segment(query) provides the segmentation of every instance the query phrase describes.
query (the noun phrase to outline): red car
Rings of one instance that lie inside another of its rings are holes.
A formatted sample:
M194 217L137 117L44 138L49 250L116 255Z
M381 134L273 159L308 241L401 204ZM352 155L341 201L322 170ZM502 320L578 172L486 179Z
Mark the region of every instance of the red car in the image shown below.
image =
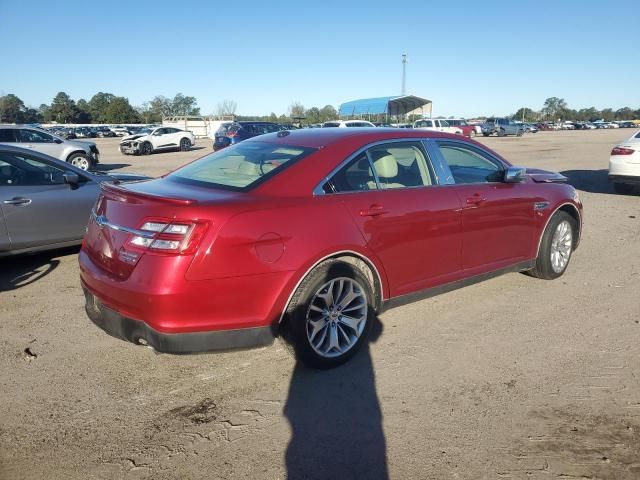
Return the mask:
M563 274L580 239L582 207L576 192L560 174L511 166L504 158L473 140L438 132L397 129L311 129L262 135L209 155L157 179L120 185L104 185L91 217L79 258L87 312L91 320L111 335L164 352L181 353L243 348L270 344L284 327L300 359L309 365L324 368L336 366L351 357L364 342L375 312L508 272L527 271L540 278L553 279Z
M463 131L463 136L471 138L471 137L475 137L478 132L475 125L469 125L465 119L447 119L446 121L452 126L459 128Z

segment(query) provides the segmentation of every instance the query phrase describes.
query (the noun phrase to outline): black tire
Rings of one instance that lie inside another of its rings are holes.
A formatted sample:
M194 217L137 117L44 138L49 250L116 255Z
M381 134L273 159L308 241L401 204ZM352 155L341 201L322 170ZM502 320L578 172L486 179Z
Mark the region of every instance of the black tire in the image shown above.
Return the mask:
M634 192L634 186L629 184L619 183L613 183L613 187L614 191L618 194L626 195L631 194Z
M140 147L140 154L143 155L151 155L153 152L153 148L150 142L144 142Z
M522 130L518 130L516 135L519 137L523 135L524 132Z
M180 151L188 151L191 147L191 143L189 139L188 138L184 138L182 139L181 140L179 146Z
M94 165L92 161L88 155L80 153L73 153L68 157L67 162L75 166L76 167L86 171L90 169Z
M562 276L568 267L571 258L571 254L575 248L577 240L578 228L576 220L566 212L562 211L557 211L549 221L542 237L539 249L535 267L527 273L537 278L550 280ZM569 258L568 258L565 266L559 271L554 270L551 259L553 238L558 226L564 221L568 222L571 227L572 233L572 241Z
M491 135L488 133L483 133L484 138L485 137L489 137Z
M327 369L337 367L352 358L366 341L374 318L373 290L367 277L357 268L350 264L337 260L329 260L316 267L303 281L297 289L292 298L286 313L283 337L292 345L298 360L310 368ZM316 352L310 342L307 332L307 316L310 311L311 303L327 282L339 278L347 278L355 281L366 298L366 322L360 335L350 348L343 353L332 357L323 356Z

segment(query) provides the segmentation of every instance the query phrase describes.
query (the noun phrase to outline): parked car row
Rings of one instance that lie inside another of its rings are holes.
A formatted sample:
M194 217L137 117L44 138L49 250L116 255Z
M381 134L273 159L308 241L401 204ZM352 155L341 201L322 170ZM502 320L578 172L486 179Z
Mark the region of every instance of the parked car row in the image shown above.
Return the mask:
M0 144L9 144L45 154L71 164L79 169L86 170L94 168L99 163L99 150L94 142L69 140L39 128L22 125L0 125Z

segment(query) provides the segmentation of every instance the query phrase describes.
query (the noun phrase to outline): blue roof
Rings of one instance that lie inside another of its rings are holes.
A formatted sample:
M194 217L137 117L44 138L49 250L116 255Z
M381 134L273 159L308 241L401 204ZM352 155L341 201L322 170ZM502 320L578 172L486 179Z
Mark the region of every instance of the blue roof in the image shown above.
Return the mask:
M340 105L339 112L339 116L373 115L377 114L402 115L432 102L423 98L411 95L404 95L402 96L393 96L354 100Z

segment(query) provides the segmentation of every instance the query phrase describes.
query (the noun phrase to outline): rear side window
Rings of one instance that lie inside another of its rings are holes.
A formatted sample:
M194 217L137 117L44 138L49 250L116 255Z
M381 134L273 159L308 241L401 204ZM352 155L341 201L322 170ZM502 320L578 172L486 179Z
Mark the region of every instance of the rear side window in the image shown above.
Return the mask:
M466 184L496 182L501 181L503 167L491 159L475 148L462 145L458 143L438 142L441 153L449 167L456 184Z
M21 129L19 132L19 137L21 142L26 143L53 143L53 137L46 133L35 130Z
M312 148L250 141L239 143L218 152L206 156L170 174L168 178L179 182L188 184L239 190L249 189L267 178L275 175L291 164L305 157L316 150Z
M340 123L338 122L327 122L323 124L323 127L339 127L340 125Z
M377 189L376 181L367 156L364 151L335 174L323 187L324 193L338 193L364 191Z
M0 129L0 142L12 143L17 142L15 132L17 131L14 129Z

